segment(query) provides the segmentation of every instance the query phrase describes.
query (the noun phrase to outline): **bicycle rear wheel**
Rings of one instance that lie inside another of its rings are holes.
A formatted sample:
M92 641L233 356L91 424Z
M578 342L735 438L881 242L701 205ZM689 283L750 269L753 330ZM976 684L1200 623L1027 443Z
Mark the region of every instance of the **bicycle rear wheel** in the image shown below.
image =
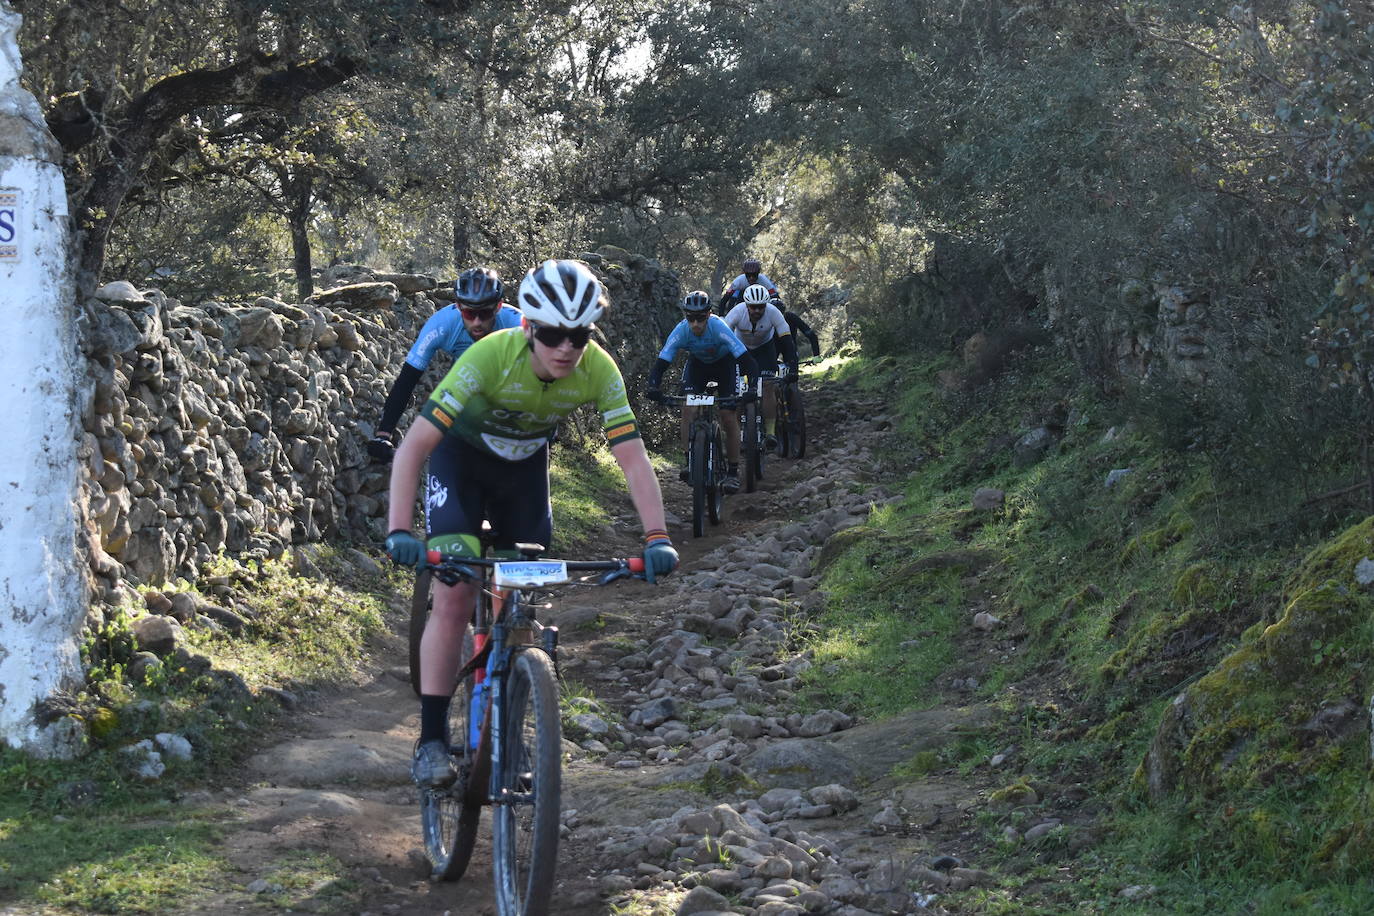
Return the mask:
M789 418L789 427L788 434L790 441L790 451L793 458L800 459L805 457L807 442L807 432L803 399L799 388L796 384L789 386L786 398Z
M559 830L561 783L561 736L556 683L551 660L542 650L531 648L516 653L502 699L503 722L500 761L500 793L493 810L493 857L497 911L502 916L543 916L548 913L554 882Z
M432 574L430 570L422 569L417 575L412 596L408 638L409 646L408 660L410 683L416 696L420 696L420 645L431 607L431 584Z
M756 481L761 480L765 477L764 472L769 450L766 444L765 421L761 404L756 409L756 437L753 457L755 466L754 473Z
M788 407L788 398L785 392L790 390L790 385L785 386L779 385L777 389L776 402L776 427L777 449L780 457L788 457L790 453L791 440L790 429L791 425Z
M693 536L699 538L705 535L709 479L707 444L706 437L699 432L694 434L690 446L690 475L693 494Z
M468 676L454 692L449 712L449 746L460 777L451 787L421 790L421 819L424 848L431 865L432 880L454 881L461 877L469 863L474 848L489 771L488 766L477 766L477 761L487 761L489 746L488 733L483 732L479 746L471 750L467 746L471 717L472 676ZM465 664L475 650L470 628L464 638L459 664Z
M755 492L758 476L758 455L761 438L760 418L757 403L751 403L746 406L742 425L743 437L742 462L744 473L744 492Z

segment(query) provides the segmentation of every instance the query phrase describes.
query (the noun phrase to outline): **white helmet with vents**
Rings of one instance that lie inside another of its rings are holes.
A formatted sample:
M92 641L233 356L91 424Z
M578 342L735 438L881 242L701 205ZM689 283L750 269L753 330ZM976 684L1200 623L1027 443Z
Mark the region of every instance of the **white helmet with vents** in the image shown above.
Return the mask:
M760 284L754 284L747 287L743 294L743 302L750 305L766 304L770 298L770 294L767 288Z
M602 314L609 303L602 284L589 268L577 261L549 259L528 272L521 281L517 295L518 305L524 317L531 322L558 327L588 327Z

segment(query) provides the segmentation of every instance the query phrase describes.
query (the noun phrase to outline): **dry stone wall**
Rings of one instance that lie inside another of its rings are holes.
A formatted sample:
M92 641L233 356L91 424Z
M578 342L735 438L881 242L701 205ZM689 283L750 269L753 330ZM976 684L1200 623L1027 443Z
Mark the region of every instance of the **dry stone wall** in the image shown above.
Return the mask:
M83 348L89 371L81 406L84 431L79 450L84 486L86 539L96 597L115 604L131 585L196 578L203 564L218 553L276 556L291 544L331 538L376 544L384 521L388 467L371 462L363 450L390 386L422 323L451 297L451 283L346 266L320 278L325 291L298 305L260 297L254 303L182 303L155 289L138 289L128 282L110 283L84 304ZM607 344L621 362L632 391L638 390L666 331L677 320L678 279L655 261L610 248L580 255L604 278L614 309L602 324ZM421 382L415 402L437 382L448 361L439 359Z

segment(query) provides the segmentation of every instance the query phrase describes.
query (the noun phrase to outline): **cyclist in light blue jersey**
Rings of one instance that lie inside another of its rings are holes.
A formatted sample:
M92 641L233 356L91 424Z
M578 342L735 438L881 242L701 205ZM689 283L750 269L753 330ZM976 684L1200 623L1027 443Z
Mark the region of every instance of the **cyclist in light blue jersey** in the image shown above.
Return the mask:
M682 378L683 392L701 393L709 381L715 381L721 397L733 397L738 390L738 380L741 374L751 379L756 375L757 367L746 346L722 319L710 314L710 296L703 291L694 291L685 296L682 307L685 317L671 332L650 373L646 395L650 400L661 401L661 378L679 351L688 356ZM736 410L723 408L719 414L726 433L727 471L722 484L727 492L738 491L739 422ZM684 407L681 422L681 440L686 453L690 425L697 411L696 407ZM679 477L689 479L685 460Z
M521 326L519 310L501 303L503 285L496 272L488 268L473 267L461 273L455 284L456 304L439 309L426 321L410 350L386 400L374 437L368 442L367 450L375 460L390 461L394 453L396 425L410 401L414 388L438 351L446 352L455 360L477 340L494 331Z

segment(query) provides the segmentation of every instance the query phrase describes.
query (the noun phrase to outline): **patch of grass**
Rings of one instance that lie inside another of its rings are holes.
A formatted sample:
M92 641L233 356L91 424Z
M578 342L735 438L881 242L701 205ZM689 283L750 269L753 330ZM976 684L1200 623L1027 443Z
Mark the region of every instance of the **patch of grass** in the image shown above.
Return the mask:
M237 673L252 687L268 684L297 684L336 683L351 679L359 672L369 642L383 633L386 596L408 589L408 578L392 592L391 577L366 582L368 590L345 589L331 582L294 575L284 561L266 561L256 568L254 575L240 577L242 602L254 611L243 633L231 634L208 629L189 631L191 646L214 659L216 666ZM331 571L347 561L333 550L320 554L321 567Z
M226 864L209 851L220 830L218 823L169 799L165 788L129 782L126 766L113 751L98 752L79 762L38 761L12 750L0 750L0 783L17 790L0 793L0 899L35 901L97 913L159 913L225 880Z
M355 678L372 640L382 633L385 602L406 584L404 573L382 573L337 548L314 550L313 562L330 576L330 582L296 575L281 561L238 563L224 558L209 566L204 583L217 590L202 600L236 611L244 622L235 634L198 620L184 625L185 643L138 678L131 674L136 648L130 627L132 608L115 608L83 647L89 674L84 688L66 699L59 713L86 725L88 753L75 761L42 761L8 749L0 754L0 898L99 913L163 913L212 893L238 893L239 877L213 852L223 825L175 799L185 786L224 777L270 729L282 707L258 694L259 687L288 687L298 693ZM190 741L192 760L162 754L166 771L153 783L140 780L123 748L167 731ZM312 890L292 898L318 909L338 895L325 889L320 874L306 882ZM183 582L167 590L191 591Z
M316 913L356 913L359 900L359 885L347 876L347 868L332 856L307 850L288 850L261 878L269 885L262 895L284 910L303 910Z
M685 891L675 890L656 889L648 891L631 890L625 897L608 902L608 916L671 916L677 912Z
M629 505L624 478L617 464L607 448L599 447L589 453L560 448L555 450L550 469L550 496L553 512L555 545L550 545L554 554L575 552L580 548L593 542L612 521L613 515L607 508L622 504Z
M741 791L757 794L764 792L763 785L739 770L725 771L712 764L699 779L660 783L658 788L662 791L693 791L711 799L719 799L731 796Z
M936 700L931 684L953 657L952 639L963 619L963 596L957 567L935 567L904 575L894 575L893 564L911 555L900 528L884 530L871 520L868 530L879 536L855 538L824 575L823 584L831 598L804 646L813 652L813 666L800 676L807 698L816 705L837 705L864 716L882 716L929 705ZM902 523L888 511L874 516L896 526Z

